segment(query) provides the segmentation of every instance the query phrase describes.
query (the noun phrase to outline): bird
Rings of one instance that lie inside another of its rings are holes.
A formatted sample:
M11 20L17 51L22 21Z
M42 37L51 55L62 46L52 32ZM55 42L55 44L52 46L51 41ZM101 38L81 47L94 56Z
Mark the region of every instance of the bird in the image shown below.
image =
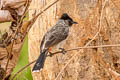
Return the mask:
M69 34L69 30L72 25L75 24L79 24L77 22L73 21L71 17L66 13L63 13L57 22L51 29L46 32L41 42L40 49L40 55L37 60L32 70L32 72L39 72L43 69L45 60L47 56L48 52L49 54L49 50L52 46L56 45L61 42L67 38Z

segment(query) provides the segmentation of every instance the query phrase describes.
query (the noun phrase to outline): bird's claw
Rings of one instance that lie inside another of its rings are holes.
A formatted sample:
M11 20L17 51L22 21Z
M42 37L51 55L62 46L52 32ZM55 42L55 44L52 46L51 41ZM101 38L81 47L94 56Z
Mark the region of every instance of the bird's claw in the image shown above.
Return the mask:
M64 55L67 51L63 48L59 48Z
M49 56L52 57L54 55L50 52L49 51Z

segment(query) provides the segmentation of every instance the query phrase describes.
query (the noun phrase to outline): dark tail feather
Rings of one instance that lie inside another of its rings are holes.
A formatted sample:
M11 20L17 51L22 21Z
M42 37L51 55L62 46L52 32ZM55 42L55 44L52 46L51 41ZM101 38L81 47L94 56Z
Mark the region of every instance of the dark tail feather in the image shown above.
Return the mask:
M41 53L34 66L32 70L34 72L38 72L43 68L44 64L48 51L46 49L45 51Z

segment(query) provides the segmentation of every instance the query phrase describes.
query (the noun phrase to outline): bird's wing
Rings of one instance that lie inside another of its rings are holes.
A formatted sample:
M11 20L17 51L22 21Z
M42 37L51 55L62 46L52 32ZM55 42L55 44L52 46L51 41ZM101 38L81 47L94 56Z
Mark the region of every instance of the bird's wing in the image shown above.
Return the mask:
M61 27L61 25L55 25L55 27L54 27L46 33L44 37L43 38L42 42L41 43L41 47L42 49L44 45L44 48L48 48L55 45L56 44L57 44L67 38L69 30L70 29L64 28L66 27Z

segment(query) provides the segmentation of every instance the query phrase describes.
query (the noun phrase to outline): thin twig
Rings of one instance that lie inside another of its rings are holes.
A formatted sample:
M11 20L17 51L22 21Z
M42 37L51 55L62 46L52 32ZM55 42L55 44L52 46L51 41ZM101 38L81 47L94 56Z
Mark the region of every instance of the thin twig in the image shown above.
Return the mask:
M13 37L13 41L14 41L14 37L15 38L17 33L19 30L19 29L21 26L23 20L28 11L27 12L29 5L29 0L27 0L26 5L25 11L24 12L22 16L18 25L17 26L17 31L16 29L15 33Z
M9 80L12 80L21 72L28 67L35 62L37 61L35 60L31 62L25 66L15 73L11 79Z
M44 9L34 17L31 21L34 21L35 23L35 21L39 15L40 15L45 11L51 7L53 5L59 1L60 0L57 0L51 4ZM12 80L18 75L16 74L18 74L24 70L24 69L28 67L33 63L37 61L35 60L33 61L25 66L26 67L21 68L19 71L15 73L11 79ZM33 24L34 24L34 23L33 22ZM31 25L32 27L32 24Z
M8 47L5 47L8 55L8 58L7 63L5 69L7 73L7 69L9 62L10 58L12 54L12 48L10 49L10 53L7 48ZM12 41L12 47L14 43Z
M26 15L26 12L28 8L29 4L29 0L27 0L26 5L26 7L22 17L21 16L20 22L17 26L17 30L15 31L15 35L13 35L13 39L11 48L10 52L7 51L8 55L8 58L7 63L5 68L7 72L8 63L9 65L10 55L12 54L14 42L14 38L15 38L18 31L23 20L25 15ZM7 50L7 48L5 49Z
M5 67L5 74L8 73L7 72L7 68L9 63L10 57L11 56L6 45L4 41L3 42L3 47L4 45L7 53L7 55L8 59ZM3 80L5 77L6 75L5 76L4 74ZM0 34L2 35L1 32Z
M102 27L101 24L103 13L105 5L108 0L105 0L103 5L102 8L100 18L99 22L100 26L99 30L98 31L92 39L92 40L89 41L84 47L90 46L88 45L97 37L100 32ZM75 57L76 57L78 53L75 53L73 56L62 69L59 73L55 79L55 80L59 79L58 78L67 66L74 58Z
M59 1L60 0L57 0L51 4L44 9L33 18L33 20L34 20L45 11L51 7L53 5Z
M66 52L71 51L82 49L87 49L100 48L113 47L120 47L120 44L114 44L110 45L105 45L93 46L81 47L74 48L65 50ZM59 53L62 53L62 51L58 51L51 54L54 55Z
M5 44L3 42L3 46L4 45L7 52L8 57L7 55L8 58L7 63L5 67L5 74L3 78L4 79L6 75L7 71L8 64L10 59L10 55L8 50Z
M30 20L31 24L30 24L28 29L25 35L26 35L31 28L32 26L40 15L45 11L51 7L53 5L59 1L60 0L56 0L56 1L49 5L39 13Z
M66 51L70 51L82 49L88 49L99 48L112 47L120 47L120 44L114 44L112 45L106 45L94 46L81 47L79 47L71 49L66 50ZM12 80L21 72L35 62L37 61L35 60L31 62L25 66L15 73L11 79ZM56 52L52 54L61 53L63 52L60 51ZM75 56L71 58L72 60ZM68 62L67 64L69 64ZM67 66L66 64L65 66ZM69 59L69 61L70 61L70 60Z

